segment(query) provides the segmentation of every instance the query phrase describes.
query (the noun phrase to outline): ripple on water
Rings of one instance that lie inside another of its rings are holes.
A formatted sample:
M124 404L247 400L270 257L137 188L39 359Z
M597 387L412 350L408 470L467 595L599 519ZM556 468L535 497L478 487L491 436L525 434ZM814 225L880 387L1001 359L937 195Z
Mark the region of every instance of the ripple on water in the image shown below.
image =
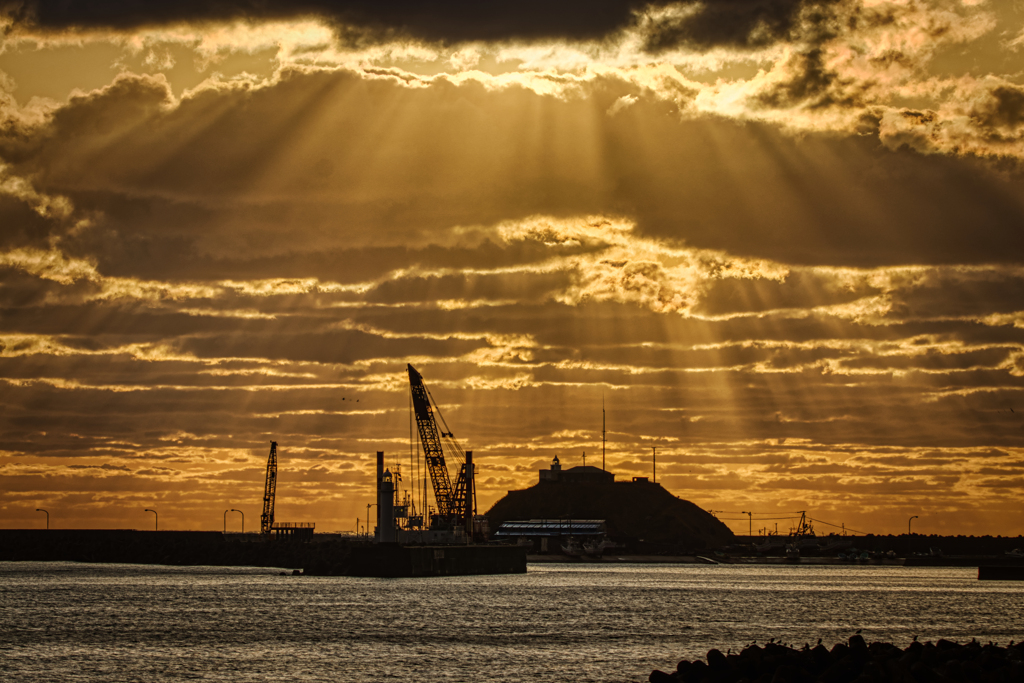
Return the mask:
M25 681L324 681L353 682L393 680L479 681L641 681L653 668L672 669L679 658L698 658L713 646L725 651L773 637L792 644L843 641L859 628L868 640L888 640L904 647L914 637L1007 641L1024 639L1024 584L978 581L972 568L834 567L739 565L540 565L523 575L404 579L279 576L277 569L45 563L0 563L0 642L2 679Z

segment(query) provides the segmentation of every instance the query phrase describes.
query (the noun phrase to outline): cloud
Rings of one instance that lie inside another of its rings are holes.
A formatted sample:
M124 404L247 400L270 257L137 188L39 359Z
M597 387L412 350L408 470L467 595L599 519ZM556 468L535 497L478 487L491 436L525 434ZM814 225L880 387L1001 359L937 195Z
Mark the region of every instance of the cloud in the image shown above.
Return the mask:
M1019 29L995 4L944 2L737 2L602 6L576 27L565 18L487 26L506 6L482 7L448 27L418 9L334 4L300 17L280 4L223 4L209 11L185 5L42 5L50 24L18 19L3 46L0 143L0 399L7 524L22 524L43 501L66 505L84 520L121 528L155 499L180 511L180 525L220 527L225 500L260 501L267 441L278 440L288 460L292 499L308 495L319 521L348 518L372 499L373 452L408 462L407 362L420 369L456 433L480 457L482 505L531 482L555 454L566 462L607 447L608 467L621 475L647 471L651 444L659 444L659 481L708 508L779 509L779 497L887 530L893 510L960 510L963 529L1016 529L1010 488L990 485L998 476L1017 477L1024 457L1024 340L1020 84L1001 63ZM69 84L42 99L48 58Z
M461 0L450 0L425 6L415 2L378 3L361 0L304 0L297 2L235 0L213 4L198 2L152 3L141 0L111 0L82 4L36 0L26 3L7 3L6 13L18 23L53 29L72 27L129 29L164 24L237 20L259 21L308 16L317 16L347 25L361 26L383 34L397 33L423 39L455 42L476 40L533 39L545 37L595 38L616 30L632 22L633 12L648 3L625 0L567 1L554 6L534 0L511 2L500 0L482 5Z
M809 21L822 22L832 7L841 4L838 0L727 0L720 2L700 2L676 3L663 7L651 7L641 15L640 28L646 50L656 53L683 45L706 49L713 46L723 45L744 48L761 47L788 39L804 17Z

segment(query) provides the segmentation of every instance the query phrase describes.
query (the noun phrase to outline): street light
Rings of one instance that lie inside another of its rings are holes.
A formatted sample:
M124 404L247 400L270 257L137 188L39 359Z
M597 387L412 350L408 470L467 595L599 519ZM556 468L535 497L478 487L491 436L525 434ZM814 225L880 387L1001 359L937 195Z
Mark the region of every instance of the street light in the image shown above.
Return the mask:
M156 510L150 509L146 508L148 509L144 509L144 511L149 512L153 512L155 516L155 520L154 524L155 524L154 530L157 531L158 529L158 514Z
M919 517L918 515L914 515L909 518L908 523L908 536L912 535L911 528L912 524L912 520Z
M239 512L242 516L242 532L244 535L244 513L240 510L235 509L231 509L230 511Z
M37 512L44 512L46 515L46 528L48 531L49 527L49 514L47 510L41 509L36 509Z
M376 503L367 504L367 518L365 530L368 542L370 537L369 534L369 516L370 508L376 505Z
M228 511L229 510L225 510L223 514L223 532L226 533L226 515Z
M752 536L752 512L741 511L741 514L748 514L748 536Z

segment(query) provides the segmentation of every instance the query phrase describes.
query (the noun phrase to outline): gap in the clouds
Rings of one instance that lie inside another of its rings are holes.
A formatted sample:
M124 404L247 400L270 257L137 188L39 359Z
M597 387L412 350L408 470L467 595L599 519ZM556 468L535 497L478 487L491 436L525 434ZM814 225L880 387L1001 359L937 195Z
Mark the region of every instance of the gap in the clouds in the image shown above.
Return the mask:
M129 52L122 55L117 66L128 72L142 74L164 74L176 96L199 85L214 76L227 80L249 74L259 80L270 79L278 65L278 48L267 48L250 53L241 51L222 52L210 60L187 45L169 43L154 45L134 54Z
M60 46L36 49L26 45L0 53L0 70L8 75L16 85L14 95L23 106L33 97L48 98L63 103L74 89L86 92L106 86L112 81L117 72L113 66L123 53L121 47L110 43L98 42L79 46Z
M938 78L963 78L979 72L995 74L1020 81L1022 76L1020 47L1007 49L1007 42L1013 38L1013 33L1023 35L1024 26L1018 2L997 1L983 4L995 15L999 40L992 40L991 34L984 34L966 43L950 43L940 46L928 63L927 73Z
M223 51L211 58L198 52L189 44L178 42L155 43L136 50L114 41L88 40L78 44L36 47L28 42L0 53L0 71L6 74L15 84L14 95L23 106L35 97L64 102L74 91L89 92L109 85L119 73L163 74L177 97L214 76L227 80L247 74L261 80L270 78L278 67L278 47L273 47L252 51Z

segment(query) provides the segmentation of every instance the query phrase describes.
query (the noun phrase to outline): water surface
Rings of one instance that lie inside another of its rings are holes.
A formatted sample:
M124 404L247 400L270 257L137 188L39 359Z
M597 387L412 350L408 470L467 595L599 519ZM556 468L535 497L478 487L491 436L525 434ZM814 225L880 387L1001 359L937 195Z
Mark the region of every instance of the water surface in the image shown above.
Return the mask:
M844 640L859 629L868 640L885 640L904 646L914 637L1005 642L1024 639L1024 583L978 581L975 568L937 568L728 565L533 565L526 575L404 579L281 576L273 569L0 562L0 680L23 681L420 681L645 681L653 668L672 670L680 658L694 659L715 646L723 651L774 638L793 645Z

